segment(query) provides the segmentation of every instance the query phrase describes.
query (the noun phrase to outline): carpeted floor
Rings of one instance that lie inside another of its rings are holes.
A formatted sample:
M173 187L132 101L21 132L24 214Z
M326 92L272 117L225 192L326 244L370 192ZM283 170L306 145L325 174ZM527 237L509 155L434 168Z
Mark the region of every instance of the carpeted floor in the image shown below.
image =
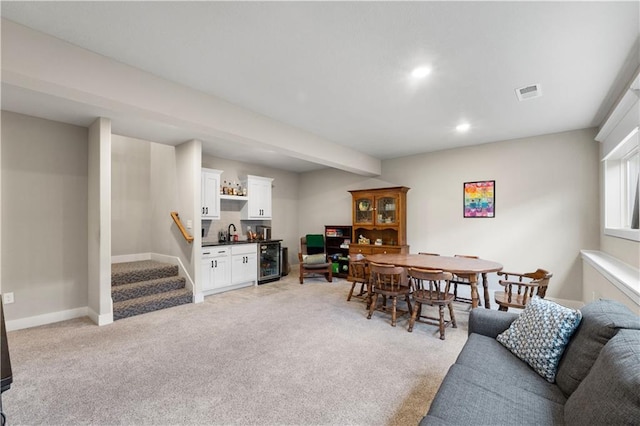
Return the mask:
M447 328L445 341L439 340L436 326L417 324L412 334L407 332L407 317L400 319L396 328L391 327L389 315L376 311L371 320L367 320L363 302L358 300L346 301L350 283L337 279L332 284L319 277L306 279L304 285L298 285L296 269L287 277L277 282L207 297L204 303L184 305L121 320L107 326L98 327L85 318L29 329L10 332L8 336L14 377L12 388L3 394L3 408L11 425L209 425L213 424L270 425L415 425L425 413L442 379L466 340L469 305L456 305L458 329Z

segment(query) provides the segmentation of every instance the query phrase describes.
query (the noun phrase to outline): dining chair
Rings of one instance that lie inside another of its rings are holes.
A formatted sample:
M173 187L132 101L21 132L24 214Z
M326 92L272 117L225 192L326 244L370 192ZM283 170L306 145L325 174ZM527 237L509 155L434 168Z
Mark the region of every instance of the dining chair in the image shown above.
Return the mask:
M471 287L471 279L474 278L477 283L478 279L478 274L453 274L453 279L452 277L451 283L453 286L454 301L465 303L472 304L472 299L470 296L469 298L458 295L458 285L465 285ZM454 255L454 257L470 258L474 259L478 259L478 256L468 255Z
M332 282L332 262L327 258L326 247L324 240L324 235L320 234L309 234L300 238L299 266L299 281L302 285L305 275L313 274L323 274L328 282Z
M416 321L423 322L430 324L438 325L441 340L445 340L445 327L452 325L455 329L457 326L453 306L454 295L449 293L450 289L451 281L453 277L451 273L438 270L431 270L416 268L409 268L410 283L412 290L412 298L414 302L414 308L409 323L408 331L412 332L414 325ZM422 315L422 305L438 306L439 314L438 318L425 315ZM450 320L446 321L444 315L444 307L447 306L449 311Z
M368 300L368 294L369 270L368 266L364 258L359 260L351 260L349 263L349 273L347 279L347 281L352 283L350 291L346 301L350 301L353 296L354 290L357 284L360 284L360 288L359 293L355 295L355 297Z
M523 309L534 295L544 298L551 278L553 274L543 269L538 269L534 272L526 273L522 274L509 272L497 272L498 276L504 276L504 280L500 279L498 283L506 288L504 292L494 292L494 300L499 306L498 310L505 311L510 307ZM510 281L510 276L513 277Z
M409 295L411 290L406 280L406 273L404 268L391 265L386 265L369 262L370 281L369 286L369 290L372 295L367 319L371 319L373 313L377 306L378 296L383 296L383 302L381 310L388 312L387 302L387 298L392 298L391 315L391 325L395 328L398 314L413 313ZM397 309L397 303L398 297L403 297L407 304L408 311L402 311Z

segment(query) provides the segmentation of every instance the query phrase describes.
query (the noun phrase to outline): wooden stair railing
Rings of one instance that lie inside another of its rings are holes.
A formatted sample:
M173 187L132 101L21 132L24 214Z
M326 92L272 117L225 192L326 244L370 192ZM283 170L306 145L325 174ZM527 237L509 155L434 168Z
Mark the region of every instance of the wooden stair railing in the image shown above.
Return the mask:
M171 216L178 227L181 233L185 239L188 243L192 243L194 239L194 237L189 234L183 225L179 216L177 212L171 212Z

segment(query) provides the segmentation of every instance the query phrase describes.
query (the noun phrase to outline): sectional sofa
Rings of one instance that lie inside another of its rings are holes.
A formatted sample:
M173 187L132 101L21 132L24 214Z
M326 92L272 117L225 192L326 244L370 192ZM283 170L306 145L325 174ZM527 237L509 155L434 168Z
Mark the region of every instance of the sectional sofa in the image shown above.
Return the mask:
M640 424L640 318L620 303L608 300L598 300L579 309L582 317L561 354L553 382L546 379L495 339L512 325L518 314L480 309L472 309L469 320L469 338L455 362L449 370L426 415L419 425L526 425L597 425Z

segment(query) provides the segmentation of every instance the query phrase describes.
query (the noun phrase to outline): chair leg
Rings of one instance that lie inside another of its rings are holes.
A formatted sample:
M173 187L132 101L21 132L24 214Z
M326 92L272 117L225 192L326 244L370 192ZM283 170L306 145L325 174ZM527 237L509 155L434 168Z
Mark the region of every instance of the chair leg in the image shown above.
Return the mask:
M358 296L363 296L365 292L364 287L365 289L365 283L361 283L360 292L359 290Z
M408 331L412 333L413 327L414 325L419 312L420 312L422 306L419 302L415 302L416 306L411 315L409 323Z
M347 300L348 301L350 301L352 297L354 291L355 285L356 287L356 283L355 280L352 284L351 289L348 295Z
M325 276L328 282L332 282L332 272L331 270L326 274L325 275Z
M504 311L504 312L508 311L508 307L501 305L500 305L498 309L500 311Z
M444 332L445 327L444 326L444 307L441 303L439 306L439 324L440 338L441 340L445 340Z
M392 324L391 324L394 328L396 325L396 321L397 303L397 298L398 297L394 296L392 298Z
M453 328L457 328L457 325L453 308L453 304L449 302L448 306L450 314L450 317L452 325Z
M369 312L367 318L368 319L370 319L372 316L374 310L377 303L378 294L374 294L369 308Z
M302 268L301 267L299 274L299 280L300 284L303 284L303 279L304 273Z
M411 315L413 314L413 310L410 299L409 295L406 295L405 298L408 308L408 310Z

